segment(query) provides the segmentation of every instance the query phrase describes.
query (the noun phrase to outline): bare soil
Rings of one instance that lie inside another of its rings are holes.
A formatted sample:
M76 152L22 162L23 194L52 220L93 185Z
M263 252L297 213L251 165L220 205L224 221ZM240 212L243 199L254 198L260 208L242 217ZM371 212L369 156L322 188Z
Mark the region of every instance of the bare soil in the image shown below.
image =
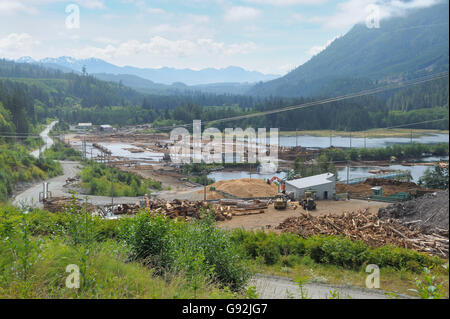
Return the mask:
M299 206L297 202L291 202L286 210L276 210L271 204L264 214L243 216L236 216L229 220L217 223L219 227L226 229L243 228L247 230L252 230L264 228L267 229L273 229L286 219L292 217L299 217L301 212L305 211ZM348 201L317 201L317 210L309 212L311 215L316 216L327 214L335 214L339 215L345 212L352 212L367 209L367 213L377 214L379 209L388 206L388 204L379 202L356 200L350 200Z

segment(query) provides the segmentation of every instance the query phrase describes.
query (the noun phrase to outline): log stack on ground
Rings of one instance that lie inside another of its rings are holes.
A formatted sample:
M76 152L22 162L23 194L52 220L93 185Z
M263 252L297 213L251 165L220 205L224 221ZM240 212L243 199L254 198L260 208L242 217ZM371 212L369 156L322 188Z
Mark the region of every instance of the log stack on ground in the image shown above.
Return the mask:
M54 198L45 199L43 200L44 210L54 213L64 212L72 208L78 212L83 211L92 212L96 211L96 207L93 205L88 203L84 203L79 200L75 200L69 197L52 197Z
M230 219L234 216L238 216L254 214L260 214L264 213L264 209L268 209L268 202L259 200L249 201L235 201L231 200L225 201L220 201L217 203L212 203L201 201L190 202L188 201L175 200L171 202L167 202L162 200L150 200L150 212L155 213L163 214L171 218L183 218L189 220L193 218L200 219L213 213L217 221L223 221L227 219Z
M318 216L313 216L308 213L301 213L301 217L289 218L275 228L284 232L295 233L303 237L307 237L315 235L340 235L345 236L353 240L359 240L363 241L370 246L377 247L387 245L392 245L417 250L415 251L423 252L443 258L448 258L449 254L449 234L448 230L436 228L427 234L411 225L405 224L398 220L390 218L386 219L381 219L374 215L367 214L361 211L359 212L346 213L342 215L333 215L329 214Z

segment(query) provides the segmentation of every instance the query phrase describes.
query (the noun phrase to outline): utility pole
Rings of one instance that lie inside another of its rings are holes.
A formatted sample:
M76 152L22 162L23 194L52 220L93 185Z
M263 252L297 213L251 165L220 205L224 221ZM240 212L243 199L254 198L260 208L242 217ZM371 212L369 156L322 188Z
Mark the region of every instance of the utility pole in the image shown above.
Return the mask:
M296 128L296 147L298 147L298 128Z
M204 201L206 201L207 197L207 175L205 175L204 184Z
M349 163L347 160L347 186L349 183L349 172L350 166L349 168Z
M410 142L412 145L413 141L413 131L411 128L410 135Z
M333 132L334 131L330 130L330 147L332 147L332 142Z
M364 148L366 148L366 139L367 135L366 137L366 132L364 132Z
M350 130L350 150L352 147L352 133Z

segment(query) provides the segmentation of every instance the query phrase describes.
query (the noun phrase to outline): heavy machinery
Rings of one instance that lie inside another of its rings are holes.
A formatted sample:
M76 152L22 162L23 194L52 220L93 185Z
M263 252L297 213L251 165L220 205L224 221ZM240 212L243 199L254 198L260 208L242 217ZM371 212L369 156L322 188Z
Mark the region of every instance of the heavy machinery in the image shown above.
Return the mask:
M275 176L273 178L268 181L268 185L269 184L273 183L276 179L278 187L278 192L280 192L284 194L286 193L286 188L285 181L280 179L279 177Z
M282 210L287 208L287 205L288 199L284 194L280 193L275 197L274 204L274 208L278 210Z
M303 207L304 210L315 210L316 208L316 204L315 199L314 192L309 191L305 192L304 198L298 203Z

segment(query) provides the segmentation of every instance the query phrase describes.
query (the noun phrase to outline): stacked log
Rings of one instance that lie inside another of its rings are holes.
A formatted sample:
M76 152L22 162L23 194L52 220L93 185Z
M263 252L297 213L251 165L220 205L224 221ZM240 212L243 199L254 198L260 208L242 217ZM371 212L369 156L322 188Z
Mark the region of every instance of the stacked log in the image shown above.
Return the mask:
M82 211L93 212L97 209L94 205L88 203L84 203L78 200L74 202L73 198L67 197L52 197L54 198L45 199L43 200L44 210L46 210L53 213L57 213L67 211L68 209L75 208L73 209L78 212Z
M175 200L171 202L167 202L162 200L152 200L150 203L150 211L156 213L164 214L170 218L181 218L189 219L193 218L200 219L212 213L215 215L217 221L222 221L232 219L233 216L240 216L254 214L260 214L264 213L264 209L268 209L268 202L256 200L252 201L226 200L222 200L215 204L202 201L196 201L192 202L188 201Z
M366 214L360 211L341 215L334 215L328 214L320 216L313 216L308 213L301 213L301 217L289 218L276 227L276 229L286 232L296 233L303 237L307 237L315 235L342 235L354 240L360 240L371 246L377 247L391 244L397 246L417 250L415 251L423 252L443 258L448 258L449 254L449 234L448 230L436 228L431 233L425 234L419 229L415 228L412 224L407 224L395 219L381 219L374 215Z

